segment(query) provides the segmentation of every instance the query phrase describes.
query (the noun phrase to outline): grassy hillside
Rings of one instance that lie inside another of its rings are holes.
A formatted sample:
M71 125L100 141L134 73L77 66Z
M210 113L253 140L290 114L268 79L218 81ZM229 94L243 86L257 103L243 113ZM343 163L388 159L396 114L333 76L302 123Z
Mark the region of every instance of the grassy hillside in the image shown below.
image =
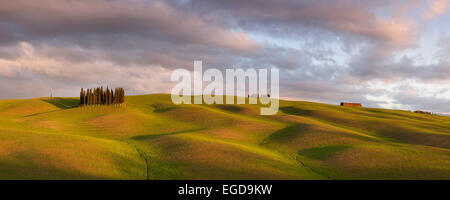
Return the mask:
M291 101L281 101L278 116L260 116L258 105L186 105L176 106L171 103L169 94L126 96L126 105L116 106L79 107L77 98L45 98L22 100L0 100L0 179L450 179L450 117L425 115L402 111L366 108L354 108L307 102Z

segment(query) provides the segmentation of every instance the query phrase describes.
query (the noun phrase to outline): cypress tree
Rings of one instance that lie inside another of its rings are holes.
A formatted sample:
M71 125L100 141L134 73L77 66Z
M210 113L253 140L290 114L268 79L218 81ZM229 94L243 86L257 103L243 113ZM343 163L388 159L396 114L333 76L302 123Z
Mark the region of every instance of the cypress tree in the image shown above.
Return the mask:
M89 94L90 96L90 91L91 90L87 89L86 94L86 105L89 105L90 99Z
M80 95L80 105L83 105L83 88L81 88Z
M95 105L95 91L92 87L91 89L91 100L92 98L91 102L92 100L91 105Z
M119 97L118 102L121 103L122 103L123 94L122 89L123 88L120 88L118 89L119 93Z
M122 103L121 102L122 95L121 88L118 88L118 104Z
M118 87L118 102L120 105L121 102L121 97L122 99L121 95L122 97L121 91L120 87L119 89Z
M94 105L95 105L95 89L93 88L91 88L91 92L92 100L91 104Z
M113 102L115 104L117 104L116 100L117 98L117 90L118 89L114 88Z
M101 95L101 104L104 104L104 96L103 87L102 85L100 89Z
M101 104L101 99L100 98L101 96L100 91L100 90L97 86L97 105Z
M118 90L116 87L115 90L114 103L117 104L118 102Z
M112 104L113 103L113 99L114 95L112 88L110 90L109 103Z
M92 89L90 89L89 96L89 105L93 105L93 93Z
M121 89L121 103L124 103L125 93L124 89L122 87Z
M107 86L105 93L105 104L109 105L109 94L110 90L109 92L109 87Z
M91 89L89 87L88 92L88 105L91 105L92 103Z
M103 104L106 104L106 91L103 91Z
M88 89L81 88L80 93L80 106L97 105L102 105L119 104L124 103L125 96L125 92L123 88L111 88L107 87L104 91L103 86L99 87L93 88L86 88Z
M80 105L83 105L83 90L81 87L80 96Z
M110 89L108 99L109 104L112 104L112 100L113 92L111 87Z
M110 91L108 87L107 86L105 100L106 100L106 104L109 105L110 104L109 101Z
M120 101L121 95L120 88L117 88L117 99L116 97L117 101L116 99L118 105L119 103L120 105Z
M118 103L121 103L122 95L122 91L120 87L119 90L118 88L119 94Z
M87 93L86 92L88 91L83 91L84 95L84 99L83 102L85 106L87 102Z
M88 88L87 90L86 93L87 91L86 96L86 105L89 105L90 100L89 93L90 95L90 91Z
M117 90L117 88L114 88L113 102L115 104L116 104Z
M96 100L98 106L100 103L100 91L98 87L96 89L96 95L97 93Z
M97 87L97 104L101 104L101 96L100 87Z

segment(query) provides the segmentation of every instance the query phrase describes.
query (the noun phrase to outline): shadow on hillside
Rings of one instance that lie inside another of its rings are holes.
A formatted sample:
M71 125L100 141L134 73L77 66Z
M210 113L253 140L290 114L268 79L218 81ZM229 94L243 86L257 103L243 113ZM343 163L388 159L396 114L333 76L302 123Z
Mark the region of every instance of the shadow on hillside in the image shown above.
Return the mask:
M188 130L178 131L166 133L159 134L141 135L130 137L130 139L136 140L140 141L147 140L162 136L173 135L192 132L203 130L201 129L191 129L193 130Z
M311 125L299 123L297 124L291 125L278 130L269 135L268 137L261 142L261 145L265 145L271 142L276 141L284 140L284 141L292 139L296 134L300 134L305 133L306 130L310 129Z
M296 115L305 116L306 114L306 116L310 114L311 114L311 110L308 110L295 107L290 106L288 107L280 107L280 110L287 114Z
M54 98L50 100L51 99L40 99L43 101L51 104L61 109L67 109L74 108L79 106L79 100L74 98L62 98L58 97L60 98Z
M175 108L175 106L171 106L170 104L159 103L161 104L154 104L150 106L155 110L152 112L164 112L169 111Z
M233 112L239 112L243 110L241 107L232 105L217 105L217 107L223 110Z
M110 177L103 176L95 174L90 174L82 171L78 171L57 167L53 164L55 160L48 158L43 160L39 158L37 153L35 157L26 153L13 153L10 155L8 155L9 161L0 161L0 171L2 172L0 175L0 180L67 180L83 180L81 179L90 180L98 180L109 179Z
M329 146L317 147L305 149L298 151L298 153L299 155L308 157L315 160L322 160L333 156L340 152L341 152L349 149L353 147L349 145L331 145L333 146Z
M51 99L42 99L40 100L51 104L57 107L58 108L63 110L68 109L75 108L79 106L79 101L78 99L64 98L55 98ZM50 110L51 111L40 112L27 115L23 116L24 117L30 117L38 115L50 113L60 111L62 110Z

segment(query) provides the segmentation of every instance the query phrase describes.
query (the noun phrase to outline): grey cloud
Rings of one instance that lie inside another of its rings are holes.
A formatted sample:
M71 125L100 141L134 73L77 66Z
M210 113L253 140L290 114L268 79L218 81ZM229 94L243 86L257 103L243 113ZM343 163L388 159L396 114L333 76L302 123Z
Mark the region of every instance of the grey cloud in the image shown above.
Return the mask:
M448 82L450 77L448 75L450 72L450 61L440 59L436 64L417 64L414 57L410 56L402 56L399 60L395 60L394 56L385 57L381 59L373 54L369 53L363 53L359 55L353 56L349 65L351 66L349 73L352 76L362 81L377 79L387 81L395 81L407 79L414 79L426 82Z
M19 41L35 40L39 41L60 38L69 40L80 37L88 40L92 35L94 39L98 39L98 35L111 39L134 36L175 43L179 45L186 44L208 45L232 49L238 51L253 48L255 44L243 34L230 31L214 24L207 24L195 15L179 12L162 1L140 1L136 3L130 3L118 1L94 0L69 1L45 0L35 3L23 0L16 1L1 1L0 6L0 14L1 24L9 30L1 32L4 38L14 38ZM93 43L83 43L87 46Z
M443 114L445 114L449 115L450 113L450 100L448 99L442 99L431 96L429 97L422 97L403 92L400 92L394 96L395 101L398 103L409 106L415 109L416 110L420 110L431 111Z
M366 94L379 95L396 95L383 90L368 89L367 81L380 80L387 82L409 79L425 82L442 82L448 85L449 78L448 43L446 38L441 39L442 56L436 65L416 65L412 56L399 60L394 59L395 52L414 47L417 31L416 24L404 20L407 14L394 14L403 16L379 17L373 10L398 8L398 3L386 0L380 1L321 0L277 1L262 0L254 1L212 1L194 0L172 1L146 1L92 0L68 1L46 0L38 1L17 0L13 1L0 1L0 84L1 98L43 96L48 95L44 88L52 88L62 96L76 96L79 87L87 87L102 84L119 85L128 89L132 95L153 92L168 92L171 84L168 80L170 70L179 67L192 69L194 60L203 60L205 67L227 68L232 67L268 67L275 66L281 69L281 86L282 96L303 99L308 99L335 104L341 101L357 101L367 105L377 107L379 102L364 98ZM349 60L342 62L335 59L335 50L330 49L331 43L339 46L341 52L349 56ZM273 44L271 38L306 43L302 46ZM251 36L252 32L270 38L268 42L257 42ZM419 103L409 102L403 93L395 99L400 103L411 104L419 107ZM23 44L29 45L33 50L31 54L24 49ZM17 90L23 86L36 89ZM436 105L447 102L436 100ZM440 107L429 105L430 110Z
M177 4L182 8L203 13L207 16L228 25L232 27L236 26L244 29L268 32L277 35L299 37L303 34L307 34L311 32L316 35L321 34L325 31L329 31L336 35L347 37L350 42L355 37L359 38L358 43L362 39L370 39L383 44L383 46L398 47L409 46L414 33L412 25L403 23L398 19L386 19L378 18L373 11L374 8L390 8L396 5L393 1L362 1L340 0L330 1L322 0L310 1L306 0L294 1L287 0L283 1L259 0L255 1L225 1L192 0Z

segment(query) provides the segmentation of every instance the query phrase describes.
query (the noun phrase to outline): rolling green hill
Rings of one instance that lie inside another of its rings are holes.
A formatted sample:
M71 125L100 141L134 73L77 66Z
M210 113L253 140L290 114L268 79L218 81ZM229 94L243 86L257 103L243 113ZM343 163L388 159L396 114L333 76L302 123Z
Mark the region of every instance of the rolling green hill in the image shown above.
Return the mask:
M450 117L419 114L403 111L367 108L354 108L299 101L280 101L280 113L274 116L260 116L258 105L173 105L168 94L126 96L126 105L114 106L79 107L77 98L44 98L21 100L0 100L0 179L450 179Z

